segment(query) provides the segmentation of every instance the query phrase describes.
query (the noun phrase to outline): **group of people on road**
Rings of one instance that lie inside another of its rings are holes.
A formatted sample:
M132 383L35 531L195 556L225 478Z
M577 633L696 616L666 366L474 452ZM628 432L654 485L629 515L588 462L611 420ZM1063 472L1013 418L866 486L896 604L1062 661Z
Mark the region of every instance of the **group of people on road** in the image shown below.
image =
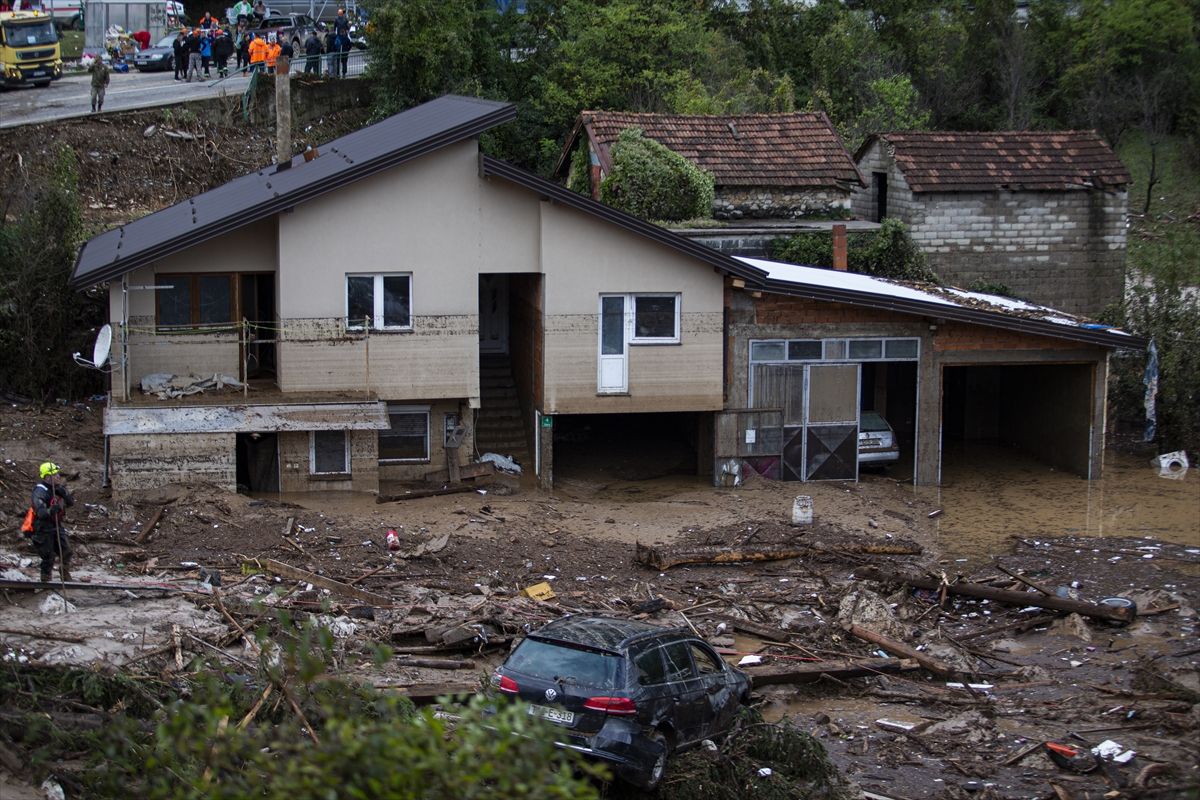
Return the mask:
M235 52L234 43L227 32L212 21L210 15L206 14L200 26L192 29L181 28L172 44L174 72L174 79L190 81L211 78L211 70L215 65L219 77L228 77L228 60Z

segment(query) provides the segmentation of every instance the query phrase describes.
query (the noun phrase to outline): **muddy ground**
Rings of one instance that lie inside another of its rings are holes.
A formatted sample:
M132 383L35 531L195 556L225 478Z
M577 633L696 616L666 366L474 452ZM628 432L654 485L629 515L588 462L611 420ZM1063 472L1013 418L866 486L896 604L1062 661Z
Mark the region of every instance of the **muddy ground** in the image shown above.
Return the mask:
M251 670L257 654L234 625L250 629L265 605L323 614L338 640L340 669L347 676L421 696L424 687L477 686L524 628L572 611L645 616L664 625L693 625L734 663L757 654L774 673L829 662L889 656L844 628L854 623L915 647L951 670L943 676L901 661L900 671L863 677L819 677L807 683L756 682L757 701L767 720L793 719L820 738L844 774L865 791L893 798L985 796L1068 798L1185 796L1200 784L1200 648L1196 636L1200 543L1143 538L1016 536L997 558L963 560L942 552L937 529L940 505L885 474L865 475L860 483L805 485L816 509L813 528L789 526L796 486L759 480L734 490L714 490L695 478L672 474L630 481L603 469L568 475L554 492L539 492L515 479L497 479L472 492L377 505L370 496L256 498L208 490L152 491L120 503L102 489L101 407L78 404L42 412L12 404L0 410L0 578L35 579L36 559L16 532L39 461L58 461L80 501L70 514L78 580L131 586L123 590L69 589L62 593L75 609L57 614L52 592L5 591L0 606L0 657L50 663L109 663L133 670L170 671L179 653L214 655ZM991 587L1026 589L1000 567L1041 586L1089 601L1120 595L1135 600L1143 614L1126 626L1058 614L1027 608L912 589L899 580L863 578L870 570L975 581ZM649 569L633 559L638 543L663 548L801 552L785 560ZM1042 742L1054 741L1086 750L1109 739L1135 754L1123 763L1085 758L1087 773L1052 763ZM375 603L273 573L268 558L383 597ZM424 656L462 660L464 669L430 669L413 663ZM556 596L544 602L520 596L521 589L544 581ZM374 643L388 643L397 655L381 668L370 663ZM215 605L210 575L218 573L225 614ZM397 530L401 551L389 553L384 540L388 529Z

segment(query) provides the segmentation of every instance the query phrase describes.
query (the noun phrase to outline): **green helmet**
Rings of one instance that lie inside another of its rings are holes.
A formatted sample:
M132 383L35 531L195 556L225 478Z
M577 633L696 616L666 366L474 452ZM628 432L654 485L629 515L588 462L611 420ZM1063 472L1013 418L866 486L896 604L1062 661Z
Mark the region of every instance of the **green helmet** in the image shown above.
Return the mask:
M46 478L46 477L59 474L60 470L59 466L52 462L45 462L40 465L39 473L41 478Z

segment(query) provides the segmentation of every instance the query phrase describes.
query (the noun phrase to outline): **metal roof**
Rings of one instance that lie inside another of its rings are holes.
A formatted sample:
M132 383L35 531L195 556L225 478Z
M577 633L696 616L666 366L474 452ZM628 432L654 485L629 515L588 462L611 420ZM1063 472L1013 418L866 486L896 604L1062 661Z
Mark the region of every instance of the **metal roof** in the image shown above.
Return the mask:
M513 104L467 97L448 95L398 114L321 146L317 157L306 163L302 153L283 166L272 166L235 179L213 189L90 239L80 249L69 284L75 290L108 280L205 241L280 212L362 179L453 143L470 138L516 117L516 110Z
M481 156L481 172L486 177L499 177L532 190L547 198L603 219L624 229L662 244L711 265L721 271L760 285L767 275L764 271L688 239L665 228L647 222L505 162L489 156Z

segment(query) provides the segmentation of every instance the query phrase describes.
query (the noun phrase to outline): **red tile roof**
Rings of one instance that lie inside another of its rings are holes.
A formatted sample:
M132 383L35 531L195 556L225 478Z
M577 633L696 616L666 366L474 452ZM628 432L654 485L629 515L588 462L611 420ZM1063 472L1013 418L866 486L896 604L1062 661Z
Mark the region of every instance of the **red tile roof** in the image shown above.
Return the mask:
M640 128L647 137L659 142L713 175L718 186L765 186L832 187L847 183L862 184L861 175L825 113L799 113L702 116L600 111L583 111L566 145L569 151L581 126L585 128L599 151L602 164L608 172L611 168L609 148L623 130L630 127Z
M1130 174L1105 141L1093 131L1023 132L919 132L883 132L870 137L855 155L857 161L875 141L882 139L892 148L897 166L913 192L990 191L998 189L1056 190L1122 186L1131 182Z

